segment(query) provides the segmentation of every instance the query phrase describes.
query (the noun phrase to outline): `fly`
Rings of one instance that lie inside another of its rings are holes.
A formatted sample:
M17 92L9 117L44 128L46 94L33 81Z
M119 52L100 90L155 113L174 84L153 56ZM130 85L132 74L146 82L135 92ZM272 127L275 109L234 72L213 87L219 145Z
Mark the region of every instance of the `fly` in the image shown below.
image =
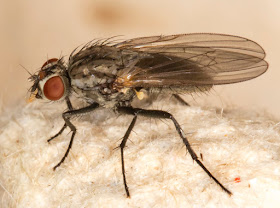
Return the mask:
M268 63L264 60L265 53L261 46L255 42L242 37L219 34L187 34L164 36L157 36L137 38L118 43L108 40L85 44L81 49L75 49L70 55L67 64L62 58L58 59L54 58L47 61L40 70L29 78L34 85L30 88L31 98L44 99L51 101L60 101L65 100L69 110L61 114L65 122L59 132L50 138L48 142L59 136L68 126L71 130L72 135L66 152L54 169L58 168L65 160L71 148L76 132L76 127L70 122L71 117L86 113L92 112L98 108L111 108L117 113L131 115L133 118L124 136L120 145L123 182L127 197L130 196L125 174L124 149L130 134L139 116L161 119L170 119L173 123L177 132L181 138L192 158L206 173L212 179L228 194L233 194L217 180L203 164L192 148L181 127L173 115L165 111L157 110L148 110L131 107L133 99L143 99L152 92L171 94L188 93L198 91L208 91L215 85L237 83L258 77L268 69ZM69 98L72 94L88 103L87 107L74 109ZM176 95L177 99L181 99Z

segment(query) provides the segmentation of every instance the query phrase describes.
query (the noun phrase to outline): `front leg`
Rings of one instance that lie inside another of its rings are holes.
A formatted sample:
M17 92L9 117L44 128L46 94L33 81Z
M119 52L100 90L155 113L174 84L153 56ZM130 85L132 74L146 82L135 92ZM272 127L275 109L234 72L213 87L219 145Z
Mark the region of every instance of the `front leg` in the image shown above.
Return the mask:
M70 110L66 112L63 113L62 116L65 122L65 123L61 130L53 137L50 140L61 134L63 131L67 126L71 129L72 133L71 137L70 142L66 151L64 155L58 164L53 168L54 170L62 164L67 156L70 150L76 133L76 127L70 122L70 118L74 116L90 112L94 110L99 107L99 105L98 103L94 103L89 106L75 110Z
M121 147L122 165L123 176L125 188L128 198L129 196L128 188L127 186L125 178L124 168L123 149L127 139L134 126L136 119L138 115L146 117L162 119L168 119L172 120L177 131L186 147L187 150L190 154L193 160L206 172L208 176L214 180L227 194L231 195L232 193L219 182L212 174L203 164L199 159L198 157L192 148L183 131L181 127L172 114L169 113L165 111L157 110L147 110L138 108L126 107L118 107L117 110L120 113L125 114L134 115L134 118L127 131L120 146Z
M49 139L46 141L49 142L57 137L61 134L62 134L66 127L67 127L66 123L65 122L63 126L60 130L60 131ZM65 98L68 109L69 110L73 110L73 108L70 100L68 96Z

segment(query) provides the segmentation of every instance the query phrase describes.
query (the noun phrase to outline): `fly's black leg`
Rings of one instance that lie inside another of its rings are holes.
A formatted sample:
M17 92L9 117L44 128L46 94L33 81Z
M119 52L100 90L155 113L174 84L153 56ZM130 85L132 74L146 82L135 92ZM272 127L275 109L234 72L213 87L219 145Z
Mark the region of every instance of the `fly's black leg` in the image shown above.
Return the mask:
M186 102L182 97L177 94L172 94L174 98L180 102L182 104L188 106L190 106L189 103Z
M73 110L73 108L70 100L69 97L67 97L65 98L66 102L67 105L69 110Z
M71 137L70 142L66 151L64 155L58 164L53 168L54 170L61 165L64 161L66 157L67 157L72 145L76 132L76 127L70 122L70 118L74 116L90 112L94 110L99 107L99 105L98 103L94 103L91 105L80 109L74 110L70 110L66 112L63 113L62 116L65 122L65 124L61 130L61 133L67 126L71 129L72 133ZM58 134L59 135L60 131Z
M138 108L126 107L118 107L117 111L120 113L133 115L136 116L138 115L146 117L164 119L168 119L172 120L178 133L182 139L185 145L193 160L195 160L198 165L207 173L209 177L213 179L224 191L230 195L232 194L229 190L222 185L211 173L203 164L199 159L198 157L192 148L179 124L173 116L173 115L165 111L155 110L147 110ZM132 128L135 125L133 124Z
M62 133L65 129L67 126L65 122L64 125L58 133L53 136L49 139L46 141L49 142L60 135L61 133L62 135ZM66 103L68 108L68 110L73 110L72 104L71 103L69 97L64 98L66 99Z
M137 119L137 115L135 115L129 127L126 132L120 145L121 153L122 172L123 177L123 181L127 197L130 197L130 195L126 180L125 172L124 157L124 148L126 144L128 138L135 124Z
M65 129L67 126L65 122L64 125L58 133L53 136L49 139L46 141L49 142L60 135Z

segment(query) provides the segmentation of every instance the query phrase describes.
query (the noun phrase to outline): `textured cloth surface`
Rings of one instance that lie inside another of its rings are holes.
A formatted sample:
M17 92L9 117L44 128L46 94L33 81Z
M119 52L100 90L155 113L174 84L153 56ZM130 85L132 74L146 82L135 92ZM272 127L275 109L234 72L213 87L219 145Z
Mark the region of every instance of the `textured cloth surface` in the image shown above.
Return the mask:
M48 139L60 130L63 124L61 113L67 108L61 103L53 103L43 104L39 102L28 104L23 104L1 113L0 126L0 184L2 188L1 207L138 207L279 207L280 201L280 138L279 134L280 126L275 119L261 112L255 112L239 109L219 109L203 107L188 107L173 103L169 103L167 110L173 114L182 127L193 148L198 155L203 156L203 163L222 184L234 193L230 198L194 161L187 152L172 122L168 120L158 120L139 117L125 149L125 160L127 181L132 198L126 198L121 171L120 150L117 148L131 121L133 116L119 116L108 110L100 109L94 113L85 115L72 119L78 130L70 153L63 164L55 171L51 170L60 160L66 151L71 135L68 128L61 136L47 144ZM154 103L151 107L158 109L159 103Z

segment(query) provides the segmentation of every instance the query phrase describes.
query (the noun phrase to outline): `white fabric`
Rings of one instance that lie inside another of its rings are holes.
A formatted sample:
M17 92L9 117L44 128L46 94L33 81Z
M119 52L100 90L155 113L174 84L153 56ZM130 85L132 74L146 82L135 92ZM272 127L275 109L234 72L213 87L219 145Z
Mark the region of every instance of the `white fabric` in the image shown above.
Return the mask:
M223 113L218 109L203 107L188 107L177 104L164 104L168 111L173 114L182 127L196 153L203 156L203 163L222 184L234 193L230 198L194 161L193 163L171 121L139 117L125 149L125 160L127 181L132 198L126 198L123 184L121 171L120 150L116 148L119 144L132 119L132 116L117 116L113 112L101 109L94 113L72 119L78 130L70 153L63 164L55 171L51 170L60 160L66 151L71 135L68 128L63 134L48 144L46 140L59 131L63 124L61 114L66 108L64 104L51 103L47 104L36 101L30 104L20 104L16 107L1 113L0 128L0 185L2 189L1 207L180 207L279 207L280 201L280 138L279 133L280 127L276 120L264 113L238 109L224 109ZM160 106L160 103L154 103L151 107ZM239 177L241 182L234 181Z

